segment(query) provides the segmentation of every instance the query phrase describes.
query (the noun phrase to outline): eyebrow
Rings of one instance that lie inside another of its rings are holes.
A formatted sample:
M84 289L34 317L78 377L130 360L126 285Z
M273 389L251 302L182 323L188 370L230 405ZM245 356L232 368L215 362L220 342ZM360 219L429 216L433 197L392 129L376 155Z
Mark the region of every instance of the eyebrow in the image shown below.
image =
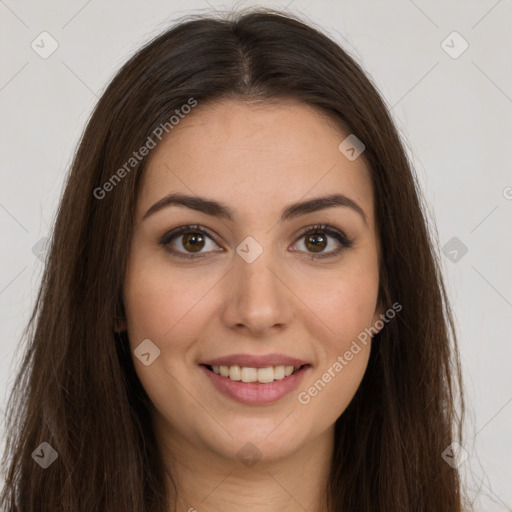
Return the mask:
M173 206L182 206L216 217L232 221L236 213L228 206L222 203L209 199L197 196L192 196L181 194L173 193L164 197L151 206L144 215L142 220L165 208ZM302 202L292 203L282 210L280 221L290 220L309 213L315 212L334 207L346 207L350 208L356 212L363 218L364 222L368 225L367 219L364 210L353 200L342 194L334 194L315 198Z

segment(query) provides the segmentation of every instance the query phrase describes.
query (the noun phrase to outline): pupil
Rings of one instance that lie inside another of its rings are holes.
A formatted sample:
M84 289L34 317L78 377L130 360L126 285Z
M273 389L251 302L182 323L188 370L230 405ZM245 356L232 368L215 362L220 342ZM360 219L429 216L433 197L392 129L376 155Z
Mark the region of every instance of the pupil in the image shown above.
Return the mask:
M320 234L315 233L315 234L310 235L307 239L308 241L312 241L312 250L315 252L319 252L325 248L325 237Z
M204 240L202 234L185 234L184 237L183 245L187 250L191 250L196 252L202 249L204 245Z

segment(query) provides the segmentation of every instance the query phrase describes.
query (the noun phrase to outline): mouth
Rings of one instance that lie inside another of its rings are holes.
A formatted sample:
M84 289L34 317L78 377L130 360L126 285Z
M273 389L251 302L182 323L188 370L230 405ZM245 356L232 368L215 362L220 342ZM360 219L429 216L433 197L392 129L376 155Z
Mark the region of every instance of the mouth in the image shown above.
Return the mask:
M246 405L257 406L269 405L277 402L294 391L312 369L311 364L266 366L257 368L237 365L215 365L203 363L199 365L210 384L222 395L232 400Z
M245 383L263 384L267 384L282 380L296 374L311 365L307 364L297 365L282 365L262 367L259 368L236 365L226 366L228 365L217 365L203 364L204 367L211 372L234 381Z

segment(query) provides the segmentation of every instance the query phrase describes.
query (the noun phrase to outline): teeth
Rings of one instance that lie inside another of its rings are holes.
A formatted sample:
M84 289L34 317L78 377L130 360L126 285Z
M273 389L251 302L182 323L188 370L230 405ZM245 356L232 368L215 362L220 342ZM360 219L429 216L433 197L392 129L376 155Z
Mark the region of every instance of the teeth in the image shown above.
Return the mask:
M242 367L241 373L242 381L243 382L249 383L250 382L254 382L258 380L258 371L256 368Z
M233 380L249 383L253 382L266 383L270 383L276 380L280 380L291 375L294 371L298 370L301 366L286 366L282 365L273 367L258 368L246 367L242 367L237 365L229 366L223 366L213 365L212 368L215 373Z
M274 379L279 380L283 379L286 375L285 374L285 367L283 366L277 366L275 367L274 368Z
M229 367L229 373L229 378L233 380L240 381L242 377L241 370L240 366L236 365ZM228 367L224 367L227 368L228 368Z

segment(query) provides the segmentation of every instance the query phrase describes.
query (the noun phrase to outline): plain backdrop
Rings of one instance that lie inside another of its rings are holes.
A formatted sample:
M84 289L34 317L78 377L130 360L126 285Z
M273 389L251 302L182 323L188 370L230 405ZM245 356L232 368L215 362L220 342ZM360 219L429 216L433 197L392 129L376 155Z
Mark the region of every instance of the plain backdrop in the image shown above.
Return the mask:
M511 336L512 304L512 174L511 170L512 112L512 4L510 0L449 1L403 0L375 2L368 0L259 2L175 1L129 1L71 0L64 1L0 0L0 37L2 48L0 74L1 138L0 219L1 247L0 286L0 407L4 408L20 357L20 337L32 307L43 265L37 253L51 225L74 149L95 102L117 69L138 47L186 14L262 5L302 14L340 43L370 74L388 104L405 141L429 206L432 225L437 227L444 271L457 323L469 410L467 437L468 458L461 468L468 481L468 496L475 500L475 511L512 511L512 349ZM45 59L40 53L51 50L53 44L59 47Z

